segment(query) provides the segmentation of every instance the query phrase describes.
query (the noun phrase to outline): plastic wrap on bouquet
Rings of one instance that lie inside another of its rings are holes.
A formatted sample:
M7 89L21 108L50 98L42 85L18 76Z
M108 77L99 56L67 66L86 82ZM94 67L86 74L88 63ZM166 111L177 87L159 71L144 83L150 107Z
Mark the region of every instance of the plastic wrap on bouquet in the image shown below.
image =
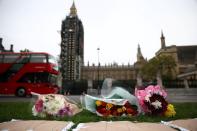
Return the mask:
M155 85L151 85L142 90L138 90L136 87L135 94L138 100L142 110L145 113L155 115L163 115L169 117L171 117L175 115L176 113L172 104L169 104L166 100L167 94L159 85L153 86Z
M134 116L138 114L139 113L137 109L138 109L137 105L133 104L130 104L127 99L110 99L94 97L89 95L85 95L85 108L90 111L97 114L97 115L102 116Z
M114 88L109 94L104 97L106 99L124 99L128 100L129 103L137 106L138 108L138 112L142 112L141 111L137 98L133 95L129 93L129 92L124 89L120 87L114 87Z
M99 97L94 97L89 95L85 95L85 108L90 111L94 113L97 113L97 115L102 116L134 116L140 113L141 112L139 104L136 97L130 94L129 92L122 88L115 85L114 85L116 81L110 78L106 78L103 83L101 91L101 96Z
M32 109L32 112L34 116L45 117L50 116L57 117L72 116L80 112L83 109L81 109L75 104L70 101L65 96L56 94L49 94L43 95L35 93L31 93L34 95L37 95L38 97L38 99L36 100L34 105Z
M141 110L137 97L131 94L126 90L121 87L120 87L116 85L113 84L117 82L117 81L111 78L106 78L103 83L101 91L101 96L106 99L124 99L128 100L130 104L133 104L137 106L138 107L138 111L140 114Z

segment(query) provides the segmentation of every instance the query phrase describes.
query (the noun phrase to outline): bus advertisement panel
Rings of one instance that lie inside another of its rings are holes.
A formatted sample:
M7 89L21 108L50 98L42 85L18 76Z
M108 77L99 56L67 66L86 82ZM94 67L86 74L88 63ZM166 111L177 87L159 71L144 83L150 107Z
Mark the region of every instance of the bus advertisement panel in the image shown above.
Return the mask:
M1 53L0 54L0 94L14 94L17 96L22 96L31 95L31 92L35 92L40 94L57 93L58 93L59 89L59 88L56 83L57 83L57 75L59 74L58 69L58 65L54 57L51 55L47 53L41 52L25 52L19 53L7 52L3 52Z

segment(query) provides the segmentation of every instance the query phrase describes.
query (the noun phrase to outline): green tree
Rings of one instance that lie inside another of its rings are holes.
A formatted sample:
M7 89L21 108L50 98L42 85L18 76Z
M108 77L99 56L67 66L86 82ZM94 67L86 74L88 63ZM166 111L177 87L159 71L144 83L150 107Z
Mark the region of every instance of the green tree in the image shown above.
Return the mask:
M164 55L156 57L155 57L151 59L142 67L141 71L142 75L144 78L145 79L153 79L151 80L155 79L158 72L160 73L162 78L165 79L173 79L171 78L175 77L176 72L175 67L176 69L176 63L173 57L171 56Z
M25 48L24 50L20 50L20 52L32 52L30 50Z

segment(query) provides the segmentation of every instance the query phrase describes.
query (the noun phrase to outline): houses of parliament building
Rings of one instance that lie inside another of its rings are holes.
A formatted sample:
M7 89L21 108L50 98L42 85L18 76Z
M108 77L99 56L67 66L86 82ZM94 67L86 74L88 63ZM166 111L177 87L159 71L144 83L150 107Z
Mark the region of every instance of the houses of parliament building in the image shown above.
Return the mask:
M61 49L60 58L62 78L64 80L69 80L73 81L82 80L103 80L108 77L118 80L132 80L136 79L137 74L138 70L148 61L143 57L141 50L140 45L138 45L137 52L137 61L132 65L119 65L115 64L102 66L100 64L96 66L97 65L90 65L84 66L84 30L82 22L79 18L77 14L77 10L74 3L73 3L70 9L69 15L62 21L61 34ZM177 76L188 76L183 74L187 73L189 71L195 71L192 73L194 74L190 73L189 77L193 77L197 80L197 72L196 68L197 62L197 45L185 46L178 46L174 45L170 46L166 46L165 39L162 31L161 38L161 48L156 52L155 57L162 55L169 55L173 56L177 65Z

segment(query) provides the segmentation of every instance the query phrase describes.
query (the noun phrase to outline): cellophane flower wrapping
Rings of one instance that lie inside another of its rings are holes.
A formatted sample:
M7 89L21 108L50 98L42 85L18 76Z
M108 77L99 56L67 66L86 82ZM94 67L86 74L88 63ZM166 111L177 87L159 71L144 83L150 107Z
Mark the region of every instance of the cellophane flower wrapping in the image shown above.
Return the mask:
M138 106L134 103L128 103L130 102L126 99L119 99L101 98L88 95L85 95L85 108L90 111L97 114L98 116L107 117L125 116L135 116L139 114L138 110Z
M146 89L140 90L136 89L135 92L135 94L138 100L143 112L147 114L158 115L163 115L167 117L171 117L175 116L176 113L173 105L168 103L166 99L167 95L166 91L161 88L160 87L159 85L153 86L155 85L151 85L145 88Z
M52 94L48 94L46 95L39 95L38 99L36 100L34 105L32 109L32 112L34 116L44 117L51 116L58 117L71 116L75 114L76 114L77 111L79 111L79 107L78 109L77 105L71 103L67 101L63 95Z

